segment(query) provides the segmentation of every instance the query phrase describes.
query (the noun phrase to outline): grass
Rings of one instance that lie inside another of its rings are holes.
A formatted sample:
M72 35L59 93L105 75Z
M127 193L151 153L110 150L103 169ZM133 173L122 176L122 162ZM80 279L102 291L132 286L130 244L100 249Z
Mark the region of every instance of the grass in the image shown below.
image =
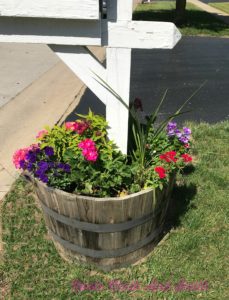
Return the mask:
M188 3L186 7L186 21L183 25L179 27L180 30L183 35L189 35L196 36L194 35L217 36L221 37L225 36L229 37L229 25L220 20L216 18L212 15L204 11L189 3ZM134 20L157 21L161 21L174 22L175 14L175 1L162 1L160 2L156 2L149 4L144 4L138 5L134 13Z
M108 273L100 272L94 269L68 263L61 260L52 243L47 235L41 211L36 207L33 197L31 186L27 184L21 179L17 181L2 205L4 256L0 268L0 289L2 293L2 299L87 299L179 299L228 299L228 261L226 257L229 252L228 229L228 198L229 162L228 158L229 148L228 140L229 130L229 121L210 126L206 124L191 124L195 143L194 148L195 161L193 169L186 170L185 176L177 179L179 183L173 194L172 210L166 224L172 227L171 231L149 256L146 260L138 265ZM108 287L108 282L115 279L124 282L138 281L142 286L146 286L154 279L162 283L171 282L171 286L175 286L182 278L191 283L205 281L208 286L206 291L176 291L171 288L167 291L111 291ZM72 280L79 280L84 283L101 282L106 288L102 291L84 291L76 293L71 289Z
M225 2L215 3L214 2L212 3L207 4L209 5L225 12L229 14L229 3L227 2Z

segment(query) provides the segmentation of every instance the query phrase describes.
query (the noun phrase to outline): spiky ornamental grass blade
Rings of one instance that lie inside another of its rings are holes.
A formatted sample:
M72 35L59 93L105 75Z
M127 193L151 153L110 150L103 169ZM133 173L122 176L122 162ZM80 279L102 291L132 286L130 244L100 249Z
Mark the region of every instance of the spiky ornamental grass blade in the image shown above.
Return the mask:
M129 112L133 119L132 129L136 150L131 149L132 155L134 160L138 162L140 167L144 168L147 164L145 157L146 151L146 145L148 137L150 130L154 125L157 119L158 114L163 103L166 97L168 90L168 88L165 92L160 102L155 110L147 120L146 129L142 126L134 110L129 107L118 93L105 81L102 78L92 71L96 76L95 80L99 83L124 105ZM172 121L176 117L188 112L190 111L180 112L184 107L199 91L205 85L207 81L205 80L191 95L180 107L176 112L160 123L154 133L152 141L159 137L169 121Z

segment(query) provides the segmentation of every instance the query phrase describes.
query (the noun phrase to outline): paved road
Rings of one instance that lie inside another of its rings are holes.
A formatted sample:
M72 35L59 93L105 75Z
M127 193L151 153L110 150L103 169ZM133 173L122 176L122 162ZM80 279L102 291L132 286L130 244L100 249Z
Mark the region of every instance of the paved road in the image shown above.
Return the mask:
M174 112L193 92L203 81L207 80L206 86L191 100L187 106L188 110L192 109L192 112L179 118L180 122L187 120L204 121L212 123L228 119L229 115L229 39L201 37L183 37L177 46L172 50L133 50L132 57L131 98L140 97L143 102L145 111L152 111L161 98L165 90L168 89L168 95L162 109L161 118ZM94 111L105 114L105 107L88 89L75 112L86 113L89 105ZM68 119L74 119L74 114L71 114Z

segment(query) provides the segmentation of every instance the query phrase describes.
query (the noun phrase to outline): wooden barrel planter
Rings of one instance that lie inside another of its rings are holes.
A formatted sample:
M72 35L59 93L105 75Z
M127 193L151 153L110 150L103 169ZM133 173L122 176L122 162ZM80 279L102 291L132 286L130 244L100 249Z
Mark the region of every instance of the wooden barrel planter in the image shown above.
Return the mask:
M120 267L127 266L146 256L158 242L162 235L165 217L169 202L171 192L176 176L172 176L169 183L162 191L158 189L154 190L150 189L123 197L117 198L97 198L72 194L56 189L50 188L41 182L32 178L36 193L43 211L47 227L50 235L60 255L65 259L96 266L98 268L107 271Z

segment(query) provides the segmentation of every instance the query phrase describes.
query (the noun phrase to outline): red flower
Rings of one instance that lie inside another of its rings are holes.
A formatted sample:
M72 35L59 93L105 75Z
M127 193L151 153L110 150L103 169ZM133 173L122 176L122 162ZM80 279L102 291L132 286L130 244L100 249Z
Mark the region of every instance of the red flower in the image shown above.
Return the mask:
M191 162L192 161L192 157L190 155L186 154L182 154L181 157L183 158L184 162Z
M159 156L159 157L161 160L165 160L167 162L175 162L177 161L177 157L176 159L175 157L177 153L174 151L171 151L167 152Z
M184 148L188 148L186 149L190 148L190 145L189 144L184 144Z
M74 125L74 129L79 135L83 134L85 130L89 128L89 126L88 122L84 121L78 121L77 122L76 121Z
M156 173L157 172L159 176L161 179L166 177L166 171L163 167L159 166L158 167L154 167L156 168L154 169Z

